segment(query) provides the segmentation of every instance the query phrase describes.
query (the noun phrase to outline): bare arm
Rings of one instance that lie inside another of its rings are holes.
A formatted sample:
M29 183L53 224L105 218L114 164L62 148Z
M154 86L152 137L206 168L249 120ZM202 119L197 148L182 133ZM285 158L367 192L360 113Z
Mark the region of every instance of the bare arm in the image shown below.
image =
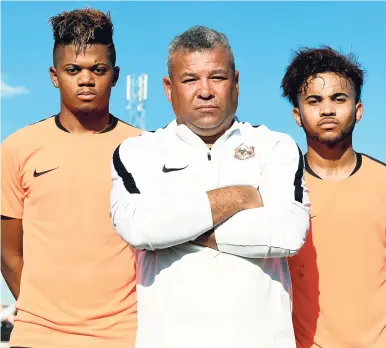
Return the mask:
M214 226L218 225L240 211L247 209L256 208L262 206L262 201L258 190L252 186L240 185L233 186L225 187L212 190L207 192L210 204L213 222Z
M1 267L1 271L4 278L15 299L18 298L20 291L20 283L23 264L23 235L22 220L1 216Z
M230 218L233 215L242 210L262 207L263 205L262 199L258 189L250 186L231 186L209 191L208 196L211 203L211 208L213 221L213 225L215 226ZM214 231L214 228L201 235L193 241L194 243L214 249L218 249ZM243 208L238 210L241 206Z

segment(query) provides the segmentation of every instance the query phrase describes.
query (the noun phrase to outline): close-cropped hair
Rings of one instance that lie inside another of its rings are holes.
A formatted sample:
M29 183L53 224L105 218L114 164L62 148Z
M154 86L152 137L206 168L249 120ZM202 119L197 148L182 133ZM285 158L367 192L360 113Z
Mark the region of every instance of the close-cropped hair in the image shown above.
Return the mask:
M345 55L338 52L328 46L323 46L317 49L307 48L302 48L294 53L294 58L287 68L281 84L283 95L292 103L294 107L298 107L298 95L306 92L308 86L308 82L319 74L324 73L332 73L347 79L354 89L356 96L356 102L359 102L361 98L361 92L364 80L364 72L357 60L356 56L352 53Z
M116 60L116 53L113 41L113 26L109 12L105 13L88 7L84 9L77 9L70 11L63 12L50 18L49 22L52 27L54 39L54 46L53 50L54 64L57 50L58 47L64 45L74 45L76 55L82 52L85 53L88 48L94 44L100 44L108 46L110 60L113 66L115 66Z
M169 45L168 50L168 62L167 60L168 73L171 78L172 74L172 57L175 52L179 51L194 52L207 50L211 50L217 48L222 48L229 51L231 68L234 73L235 69L235 64L233 52L227 38L224 34L205 26L193 26L173 39Z

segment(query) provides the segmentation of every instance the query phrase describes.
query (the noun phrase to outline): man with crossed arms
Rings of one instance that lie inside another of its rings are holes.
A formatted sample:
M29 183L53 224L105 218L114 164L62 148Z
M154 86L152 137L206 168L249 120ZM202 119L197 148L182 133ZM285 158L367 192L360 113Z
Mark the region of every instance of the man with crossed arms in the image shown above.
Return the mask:
M287 135L272 131L263 126L256 128L247 123L239 122L235 116L238 102L239 73L235 68L233 54L225 35L205 27L193 27L174 39L169 46L169 76L164 78L164 87L177 119L165 128L146 133L134 139L127 139L114 151L112 174L111 214L114 227L123 238L136 249L137 267L138 317L137 348L152 347L232 347L295 348L291 313L290 279L286 257L295 254L304 243L309 224L308 194L303 185L303 157L295 142Z

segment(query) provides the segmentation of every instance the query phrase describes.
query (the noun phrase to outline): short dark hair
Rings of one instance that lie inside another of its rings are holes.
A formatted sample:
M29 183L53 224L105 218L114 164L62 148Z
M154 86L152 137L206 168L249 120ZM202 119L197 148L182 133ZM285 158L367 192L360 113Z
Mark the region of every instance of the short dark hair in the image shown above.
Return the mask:
M180 50L189 52L193 52L207 50L211 50L218 47L223 48L229 51L231 68L234 73L235 69L235 64L233 52L227 38L224 34L205 26L193 26L173 39L169 45L168 50L168 60L167 65L170 78L172 74L172 57L175 52Z
M328 46L323 46L317 49L307 48L302 48L294 52L294 57L291 63L287 68L281 84L284 96L296 107L298 106L298 95L307 90L308 84L307 82L310 77L315 77L320 73L332 73L345 78L350 82L354 89L356 94L356 102L360 101L364 77L364 70L362 70L354 54L352 53L345 55L339 53Z
M74 45L77 56L81 51L85 52L92 44L100 44L108 46L109 50L109 58L113 66L115 66L116 60L116 53L113 41L113 26L109 12L105 13L88 7L84 9L77 9L70 11L61 13L49 19L49 23L51 24L55 41L53 50L54 64L55 62L56 49L62 45Z

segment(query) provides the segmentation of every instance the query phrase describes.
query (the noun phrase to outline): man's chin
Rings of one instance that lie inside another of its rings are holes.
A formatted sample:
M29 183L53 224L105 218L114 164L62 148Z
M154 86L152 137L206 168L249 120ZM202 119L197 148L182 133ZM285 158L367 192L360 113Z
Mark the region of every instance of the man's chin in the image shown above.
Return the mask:
M85 114L91 114L97 112L99 108L98 107L94 105L90 105L84 104L85 105L78 106L76 109L76 113Z
M232 119L231 122L227 122L227 119L225 119L220 121L216 120L208 120L208 122L197 122L193 124L191 129L197 134L203 136L214 136L225 131L229 128L232 123Z
M208 124L195 124L197 125L192 125L191 130L198 135L207 137L214 136L218 135L219 133L223 133L224 131L222 124L212 124L214 125Z
M320 143L329 147L332 148L341 143L348 137L348 134L346 134L342 133L344 134L340 134L333 136L320 136L316 137L316 140Z

